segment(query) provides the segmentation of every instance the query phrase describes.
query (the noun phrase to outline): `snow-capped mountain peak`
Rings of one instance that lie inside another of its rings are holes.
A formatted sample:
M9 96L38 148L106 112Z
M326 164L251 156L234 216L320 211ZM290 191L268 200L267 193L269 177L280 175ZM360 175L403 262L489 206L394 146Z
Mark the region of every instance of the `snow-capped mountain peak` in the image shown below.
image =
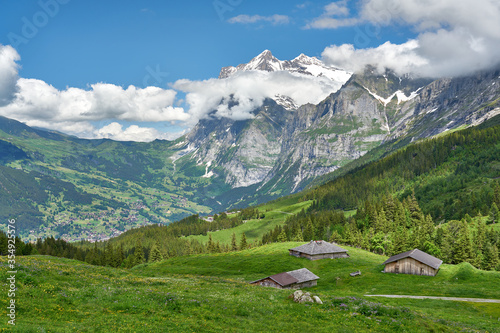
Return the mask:
M289 71L289 72L312 76L323 76L331 79L332 80L345 83L349 78L353 74L325 64L322 61L315 57L310 57L304 54L302 54L290 61L288 60L282 61L273 56L270 50L265 50L246 64L241 64L235 67L233 66L225 67L220 71L219 79L227 78L240 71L265 71L269 72L280 71Z
M310 77L321 77L329 79L337 87L332 93L339 89L353 75L351 73L325 64L316 57L310 57L304 54L301 54L293 60L288 60L282 61L276 58L269 50L265 50L246 64L242 64L235 66L223 67L219 75L219 79L226 79L238 72L245 71L262 71L267 72L286 71L295 75ZM295 107L295 102L286 96L281 96L274 100L287 109ZM280 103L283 101L288 101L285 103Z

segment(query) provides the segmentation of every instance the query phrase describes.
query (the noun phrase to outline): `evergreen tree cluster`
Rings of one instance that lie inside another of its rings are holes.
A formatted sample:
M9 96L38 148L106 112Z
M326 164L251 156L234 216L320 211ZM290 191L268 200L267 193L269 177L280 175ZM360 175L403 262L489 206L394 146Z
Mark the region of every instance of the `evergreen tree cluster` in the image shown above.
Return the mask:
M103 266L129 268L148 262L157 262L170 257L202 253L216 253L234 251L247 248L251 245L247 243L245 234L243 234L238 245L235 233L231 245L222 244L218 241L214 242L210 234L208 244L202 244L195 240L189 240L181 236L188 236L192 234L205 234L213 228L229 228L243 223L241 217L228 218L225 212L214 216L214 222L201 221L197 214L165 226L149 226L131 230L114 239L104 242L91 243L83 241L76 244L69 243L61 239L55 239L51 237L44 239L38 239L34 247L37 253L44 255L48 255L84 261L90 264Z
M37 253L31 243L24 243L18 236L14 237L15 245L15 256L25 255L29 255ZM0 231L0 256L6 256L10 254L9 249L9 240L8 235L4 232Z
M278 226L273 230L263 236L262 243L293 241L306 241L323 239L364 249L380 254L384 254L390 256L417 248L441 259L446 263L455 264L467 262L478 268L488 270L500 269L499 261L500 233L491 226L488 229L487 221L492 221L491 217L485 219L480 215L473 220L468 214L463 220L455 220L436 226L430 214L424 214L413 194L401 201L390 196L386 196L376 201L365 201L354 217L346 218L343 211L322 210L310 213L304 211L287 219L284 226Z

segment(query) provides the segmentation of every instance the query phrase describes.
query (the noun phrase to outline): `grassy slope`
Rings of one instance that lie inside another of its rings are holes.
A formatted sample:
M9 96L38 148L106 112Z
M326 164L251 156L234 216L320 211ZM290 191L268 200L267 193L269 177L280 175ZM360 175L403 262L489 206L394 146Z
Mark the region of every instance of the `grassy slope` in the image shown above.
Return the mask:
M383 262L388 258L355 248L347 247L352 258L347 259L311 261L289 256L287 249L304 243L278 243L244 251L226 254L200 255L187 257L173 258L163 262L138 268L141 274L149 276L162 276L168 274L197 274L205 276L230 278L239 281L247 282L277 273L306 267L320 277L317 287L309 288L313 292L319 294L322 298L355 296L360 297L369 294L419 295L500 299L500 273L477 270L468 264L454 265L442 265L437 277L386 274L382 273ZM473 303L429 300L395 299L376 298L371 300L395 306L403 306L437 320L457 322L468 327L493 331L500 329L500 304ZM361 269L362 275L355 278L350 277L349 273Z
M287 199L268 203L258 207L259 211L265 214L265 217L261 219L252 219L241 225L234 228L227 229L214 232L210 232L206 235L189 236L189 238L195 239L203 243L207 242L210 234L215 242L219 241L222 244L230 244L232 234L235 233L238 241L240 240L242 234L245 233L248 242L256 242L260 241L263 235L276 227L276 225L283 224L285 220L289 215L299 213L302 209L306 210L312 203L312 201L297 202L297 199L293 198L289 198Z
M87 265L76 261L51 257L19 257L17 279L17 325L14 330L6 325L6 320L0 321L0 329L17 332L88 332L121 331L152 332L156 331L213 332L309 331L320 328L325 331L358 332L396 332L457 331L465 328L494 331L499 312L499 305L474 305L466 303L437 301L392 300L380 299L381 304L399 304L395 311L362 316L357 308L344 309L332 304L359 302L358 297L369 291L380 293L391 290L406 294L431 293L449 295L455 294L450 290L461 288L466 296L500 297L498 286L499 273L468 272L469 280L455 280L462 267L445 266L436 278L380 274L380 263L386 258L351 248L351 259L312 261L290 257L285 250L300 243L287 243L271 245L230 254L200 255L170 259L157 264L143 265L129 271ZM246 281L282 271L306 267L321 277L318 286L309 290L323 298L324 304L309 306L294 303L287 298L291 291L247 285ZM6 279L6 258L2 257L0 278ZM362 277L350 278L347 274L354 269L362 269ZM472 291L475 284L481 284L483 289L480 293ZM5 308L8 297L1 297L0 306ZM355 296L355 298L336 300L337 296ZM401 305L412 309L407 312ZM6 295L7 291L4 285L2 292Z

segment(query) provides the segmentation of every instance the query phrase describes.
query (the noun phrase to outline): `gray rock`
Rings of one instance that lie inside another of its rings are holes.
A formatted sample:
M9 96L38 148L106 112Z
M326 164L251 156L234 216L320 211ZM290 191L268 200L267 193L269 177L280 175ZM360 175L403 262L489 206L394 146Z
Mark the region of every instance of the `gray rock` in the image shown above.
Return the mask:
M300 298L299 303L314 303L314 300L309 296L304 295Z
M313 296L314 301L318 304L323 304L323 303L319 297L317 296Z

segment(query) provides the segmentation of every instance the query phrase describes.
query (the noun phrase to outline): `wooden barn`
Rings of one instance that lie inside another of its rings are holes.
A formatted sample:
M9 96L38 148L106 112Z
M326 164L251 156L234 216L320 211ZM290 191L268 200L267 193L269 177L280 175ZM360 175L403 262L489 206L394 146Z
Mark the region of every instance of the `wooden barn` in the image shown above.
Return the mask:
M290 249L289 250L290 255L306 258L311 260L328 259L344 258L348 258L347 250L328 242L322 240L318 241L311 241L308 243L301 246Z
M282 289L298 289L308 287L316 286L319 277L314 274L305 268L296 270L277 274L255 281L249 283L251 284L272 287Z
M416 249L393 256L384 262L385 266L384 271L386 273L394 273L420 275L435 276L439 270L440 265L442 264L442 260L437 258L417 249Z

